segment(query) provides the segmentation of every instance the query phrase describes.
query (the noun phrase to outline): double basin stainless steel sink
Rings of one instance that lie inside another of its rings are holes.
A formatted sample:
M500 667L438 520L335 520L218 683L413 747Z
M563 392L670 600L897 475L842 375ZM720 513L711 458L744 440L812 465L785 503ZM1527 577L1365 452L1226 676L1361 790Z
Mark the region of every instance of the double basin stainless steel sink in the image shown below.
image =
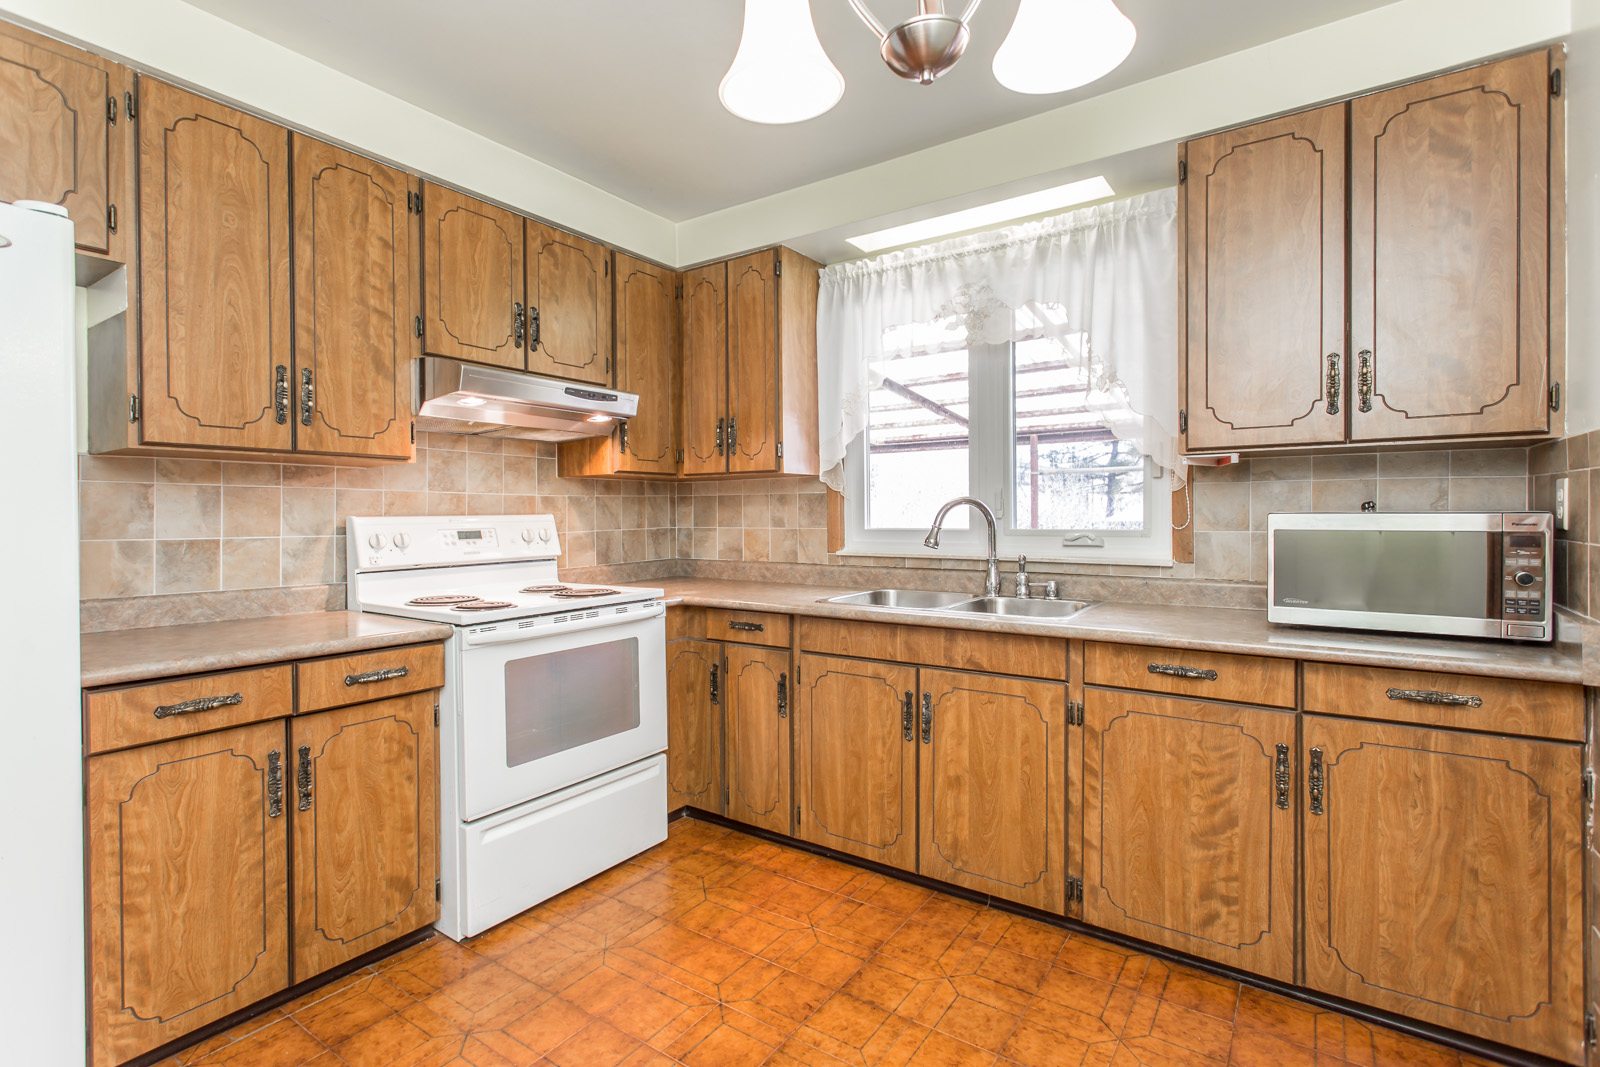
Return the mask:
M924 613L970 614L1047 619L1065 619L1089 606L1088 602L1073 600L1049 600L1040 598L994 597L975 597L962 593L896 589L878 589L827 598L824 602Z

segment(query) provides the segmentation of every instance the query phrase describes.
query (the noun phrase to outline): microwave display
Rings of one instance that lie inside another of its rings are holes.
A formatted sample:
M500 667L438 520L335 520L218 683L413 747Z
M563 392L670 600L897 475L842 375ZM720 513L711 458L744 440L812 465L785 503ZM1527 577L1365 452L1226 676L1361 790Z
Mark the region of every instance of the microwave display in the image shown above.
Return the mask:
M1319 530L1279 530L1275 541L1276 577L1273 603L1286 606L1315 605L1324 609L1408 614L1417 613L1479 619L1498 615L1499 581L1493 557L1500 534L1485 531Z

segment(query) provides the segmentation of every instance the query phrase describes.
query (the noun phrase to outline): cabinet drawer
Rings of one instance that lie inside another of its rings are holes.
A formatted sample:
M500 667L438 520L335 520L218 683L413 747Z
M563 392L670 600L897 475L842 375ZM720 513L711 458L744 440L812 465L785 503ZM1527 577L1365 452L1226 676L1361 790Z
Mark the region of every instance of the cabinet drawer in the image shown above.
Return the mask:
M1215 700L1285 707L1295 706L1295 665L1292 660L1151 646L1088 643L1085 648L1085 680L1087 684L1183 695Z
M297 712L304 713L442 687L443 683L443 647L438 644L406 646L325 659L300 662L296 666L298 689Z
M287 716L291 711L291 667L281 666L174 680L125 688L88 692L85 697L87 751L91 754Z
M1067 640L1060 638L1004 634L936 627L895 625L830 619L803 618L800 623L800 645L803 650L827 654L1015 676L1067 680Z
M757 612L720 609L709 609L706 613L706 629L705 636L709 639L787 648L790 643L790 618L785 615Z
M1583 702L1581 686L1558 683L1308 662L1304 666L1305 710L1327 714L1526 735L1575 741L1583 740Z

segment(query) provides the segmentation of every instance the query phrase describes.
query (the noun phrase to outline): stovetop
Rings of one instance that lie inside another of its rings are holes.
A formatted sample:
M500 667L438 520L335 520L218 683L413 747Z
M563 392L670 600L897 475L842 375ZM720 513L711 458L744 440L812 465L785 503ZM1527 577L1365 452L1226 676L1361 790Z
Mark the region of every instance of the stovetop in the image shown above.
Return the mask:
M444 569L383 577L378 582L366 584L358 595L360 610L464 626L539 615L553 614L663 597L663 590L657 588L553 582L545 579L530 580L513 565L492 565L484 567ZM560 592L523 592L541 586L559 586ZM437 598L435 602L415 603L418 598ZM467 571L458 575L447 570Z

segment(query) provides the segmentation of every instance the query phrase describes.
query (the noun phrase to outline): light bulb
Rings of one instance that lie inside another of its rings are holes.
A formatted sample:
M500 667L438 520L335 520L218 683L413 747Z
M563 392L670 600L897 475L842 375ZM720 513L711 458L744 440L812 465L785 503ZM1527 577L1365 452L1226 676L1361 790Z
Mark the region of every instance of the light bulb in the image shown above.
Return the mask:
M719 98L726 109L738 117L759 123L780 124L804 121L828 111L839 101L844 89L844 78L824 52L814 27L809 0L746 0L743 31L738 51L719 87Z
M1018 92L1032 94L1058 93L1087 84L1113 71L1130 54L1138 34L1135 26L1111 0L1022 0L1013 26L994 57L993 72L1001 85Z

